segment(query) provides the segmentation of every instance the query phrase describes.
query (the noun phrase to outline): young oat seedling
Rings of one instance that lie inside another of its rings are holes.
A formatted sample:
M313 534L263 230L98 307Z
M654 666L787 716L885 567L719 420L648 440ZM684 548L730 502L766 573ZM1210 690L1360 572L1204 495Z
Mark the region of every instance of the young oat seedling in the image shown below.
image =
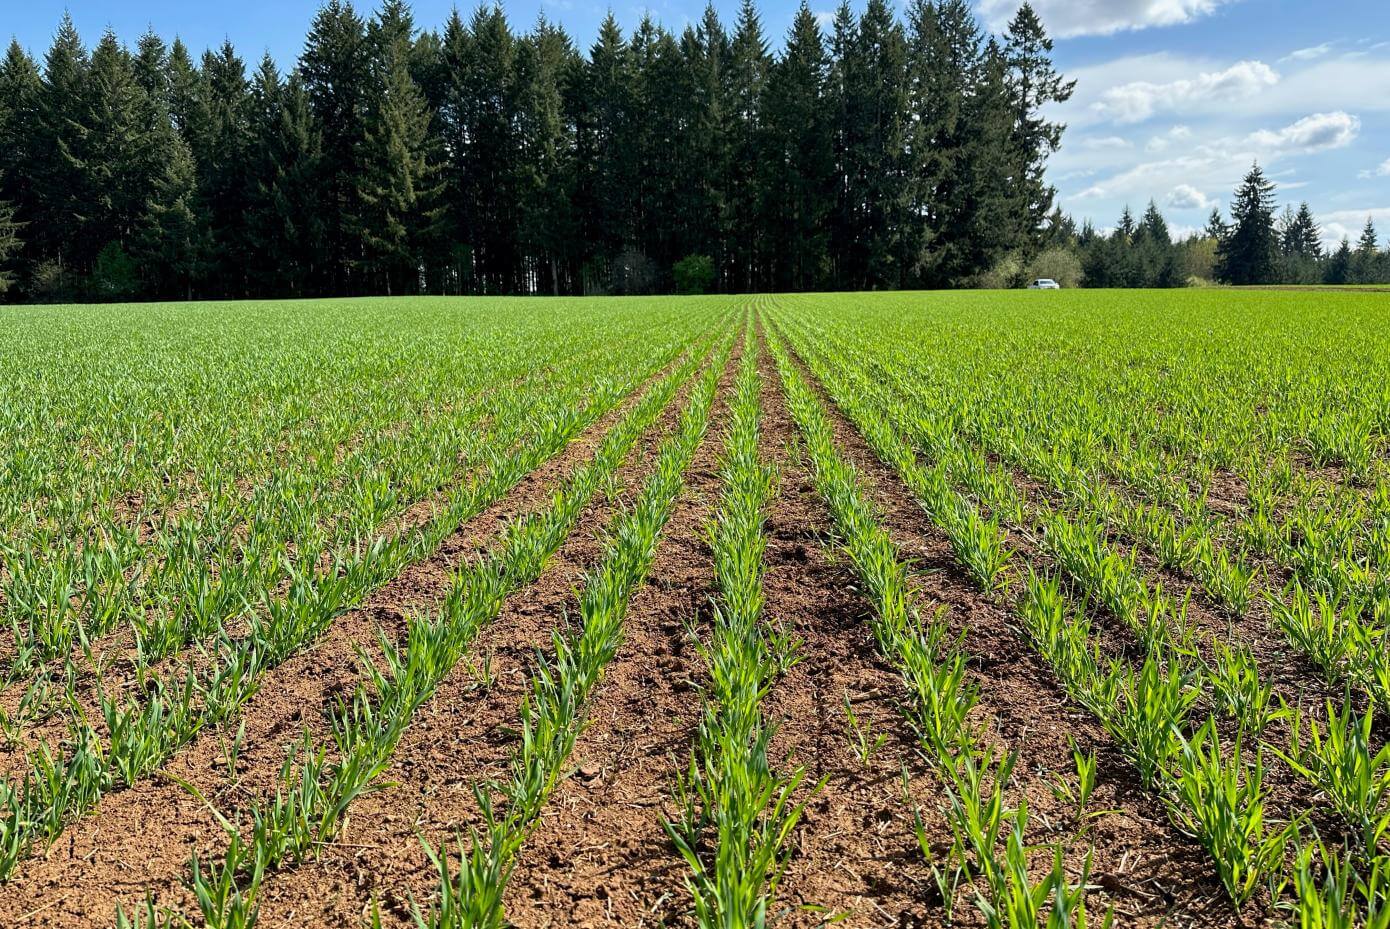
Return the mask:
M843 694L843 704L847 720L849 740L862 767L868 767L873 757L888 739L885 732L873 733L868 723L861 724L854 710L848 689Z
M1095 751L1083 752L1072 738L1070 742L1075 774L1075 787L1071 778L1061 777L1052 785L1053 795L1060 801L1068 803L1075 807L1074 817L1079 820L1087 817L1086 808L1097 784L1098 774L1098 758ZM1089 814L1091 817L1104 815L1098 812Z

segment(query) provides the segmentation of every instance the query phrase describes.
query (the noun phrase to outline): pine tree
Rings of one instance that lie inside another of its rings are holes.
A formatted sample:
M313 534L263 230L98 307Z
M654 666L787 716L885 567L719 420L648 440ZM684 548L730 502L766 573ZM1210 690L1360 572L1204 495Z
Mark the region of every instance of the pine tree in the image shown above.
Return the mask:
M1331 285L1341 285L1352 283L1352 270L1353 254L1349 240L1344 237L1339 246L1333 253L1326 264L1324 275L1324 282Z
M567 113L565 93L567 84L582 66L568 34L541 18L519 52L517 69L520 103L521 135L530 142L525 148L520 183L522 217L518 234L522 251L533 259L537 291L556 294L573 292L577 285L576 249L577 221L573 207L574 173L573 140Z
M728 241L729 193L726 187L731 146L728 136L730 101L730 42L713 4L708 3L697 27L682 40L682 52L691 73L689 110L690 144L682 160L689 198L684 211L691 217L691 250L710 256L715 262L718 289L727 289L730 269L727 246Z
M1368 218L1356 245L1351 262L1350 283L1380 283L1381 276L1380 269L1381 257L1379 251L1379 237L1372 218Z
M1291 207L1287 207L1280 223L1280 247L1282 255L1282 267L1281 278L1284 282L1310 284L1321 280L1322 272L1319 266L1322 256L1321 234L1307 203L1303 202L1295 213Z
M1059 149L1065 125L1048 121L1042 114L1048 107L1070 100L1075 88L1075 81L1067 81L1056 70L1051 59L1053 43L1030 4L1025 1L1008 25L1005 48L1010 94L1015 111L1012 150L1015 160L1014 181L1016 197L1019 203L1018 245L1036 247L1045 218L1052 209L1056 189L1046 183L1045 172L1048 157Z
M362 258L362 246L355 232L362 227L355 214L360 203L354 184L355 159L364 133L371 64L370 48L364 22L346 0L328 0L314 19L299 66L313 115L322 133L321 179L318 187L324 199L320 206L327 257L326 291L337 294L353 292L353 272Z
M806 0L802 0L788 35L783 59L774 64L769 76L765 109L768 129L767 174L762 187L763 205L759 212L768 219L769 251L777 260L777 271L771 286L778 290L806 290L824 286L829 269L828 238L824 225L833 204L833 158L826 115L826 83L828 76L828 59L818 23Z
M729 212L722 223L728 231L729 266L732 274L730 285L735 291L748 292L766 287L766 242L761 239L766 223L758 211L757 187L765 154L766 138L763 108L765 90L771 59L758 14L751 0L743 0L730 48L728 138L730 147L729 172L725 185Z
M244 64L228 41L217 50L203 53L197 90L196 121L190 124L191 146L199 169L200 211L206 215L212 247L208 272L225 292L237 296L249 295L253 251L245 221L252 208L252 98Z
M355 189L362 206L354 213L363 247L362 268L381 281L387 294L417 292L424 242L440 218L438 199L442 188L439 165L431 148L430 115L422 93L411 75L413 26L399 2L386 4L373 32L378 48L375 66L373 101L359 150Z
M42 80L35 101L35 122L29 166L37 209L26 210L27 229L36 260L47 264L38 274L43 280L39 287L56 297L71 289L73 276L88 271L96 251L85 247L89 237L87 171L82 157L88 131L83 121L89 113L87 75L90 61L70 18L66 14L46 55Z
M12 287L16 280L16 274L12 263L19 252L22 244L20 238L20 224L16 221L14 207L6 201L0 201L0 297L4 296Z
M628 263L619 263L619 256L632 241L636 183L633 104L630 96L635 84L632 78L630 49L611 13L600 26L598 39L592 48L585 74L580 130L587 138L585 156L579 164L579 183L587 214L585 238L591 247L585 289L607 288L622 280L616 289L623 290L638 282L629 281Z
M156 177L140 223L135 249L153 281L153 293L192 300L196 283L206 275L211 243L207 220L202 214L193 159L186 142L176 133L169 144L160 172Z
M320 205L322 201L320 165L322 154L319 131L312 118L307 94L298 73L291 75L280 93L280 104L275 123L263 141L265 170L261 173L253 199L257 206L251 218L263 248L277 255L275 267L280 278L277 291L301 297L329 284L323 280L323 267L329 261L323 246L324 220Z
M207 116L200 111L204 103L200 89L201 78L196 65L187 48L181 40L176 38L170 48L167 67L168 83L168 106L171 118L176 128L190 146L194 144L194 137L199 127L206 123Z
M635 163L645 168L637 173L634 234L643 254L650 259L663 283L669 270L688 253L693 241L692 228L680 215L688 196L683 160L671 154L690 144L688 125L694 90L682 51L674 36L644 16L632 39L634 86L631 93L635 113L640 114L633 127L636 149Z
M43 208L31 179L36 177L38 167L35 162L37 111L41 80L37 65L16 41L12 41L0 69L0 201L9 205L13 240L10 253L6 256L10 263L8 273L12 282L19 278L18 270L24 257L17 230L27 216L41 213Z
M1218 208L1213 208L1204 231L1204 236L1219 243L1225 241L1231 230Z
M1274 223L1274 186L1256 163L1250 170L1236 193L1232 209L1232 229L1222 241L1218 253L1218 275L1225 282L1237 285L1259 284L1273 282L1275 273L1275 259L1278 251Z
M982 127L974 123L974 117L986 111L998 113L1000 101L987 99L979 93L983 67L982 34L967 0L948 0L938 3L915 0L909 19L911 34L910 85L914 132L912 140L913 171L912 212L917 229L912 230L916 274L927 287L947 287L978 272L982 249L967 230L977 229L976 168L998 162L999 154L984 148L987 137L998 132L999 126Z

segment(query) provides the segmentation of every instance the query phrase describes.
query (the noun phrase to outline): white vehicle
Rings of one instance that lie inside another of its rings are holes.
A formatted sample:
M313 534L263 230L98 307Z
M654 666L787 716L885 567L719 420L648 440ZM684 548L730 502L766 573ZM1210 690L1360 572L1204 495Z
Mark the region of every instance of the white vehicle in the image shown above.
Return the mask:
M1060 290L1062 286L1052 279L1036 279L1028 285L1028 289L1039 290Z

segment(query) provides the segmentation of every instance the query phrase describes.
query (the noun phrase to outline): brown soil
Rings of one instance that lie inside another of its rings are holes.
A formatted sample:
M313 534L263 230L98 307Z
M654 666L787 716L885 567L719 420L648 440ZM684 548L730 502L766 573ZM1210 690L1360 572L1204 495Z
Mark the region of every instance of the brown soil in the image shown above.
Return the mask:
M636 399L640 391L571 442L566 449L523 479L509 495L454 532L430 558L411 566L373 594L363 606L339 617L315 644L264 675L262 688L244 708L245 740L234 778L228 778L224 759L225 733L206 733L168 764L164 771L196 786L220 810L234 810L273 791L287 748L297 742L306 727L319 739L327 735L327 712L337 698L349 696L361 677L356 651L359 646L374 649L380 631L398 640L409 615L439 601L456 565L483 547L508 520L548 502L551 492L564 475L590 456L608 429ZM118 902L128 909L142 901L147 888L160 900L196 913L196 906L182 883L191 853L218 854L226 840L207 808L169 776L157 776L106 796L90 814L70 826L49 852L23 864L0 901L0 925L20 925L22 915L32 913L28 926L76 927L110 924ZM410 733L440 731L428 725L413 727ZM354 842L352 829L339 843ZM464 668L454 678L469 676Z
M566 624L584 571L598 560L603 550L600 530L613 506L596 499L536 583L510 598L498 618L482 630L469 655L444 681L404 735L383 778L390 787L355 802L350 828L315 861L273 876L262 887L261 927L350 926L377 905L385 925L412 925L412 906L428 907L437 894L437 877L420 841L457 855L456 837L482 825L473 789L489 780L505 780L519 733L518 708L530 689L537 653L549 649L553 634ZM670 431L689 391L687 386L643 438L618 477L620 491L612 505L632 499L654 462L657 445Z
M662 817L676 815L666 805L676 773L687 765L702 709L696 684L704 667L688 629L695 622L703 623L716 588L706 530L722 487L717 470L729 400L740 358L736 355L724 369L709 428L686 473L686 488L670 515L645 585L635 593L624 621L624 640L589 703L587 727L576 742L571 759L575 773L560 783L520 854L504 898L508 923L521 928L615 925L629 927L666 925L689 903L681 887L685 868L663 827Z
M848 564L831 560L830 519L801 460L793 455L797 435L767 350L762 354L764 454L778 465L782 482L768 514L764 621L785 628L797 639L799 662L784 675L765 700L766 717L778 726L770 759L804 766L807 786L826 785L807 801L804 817L794 837L792 857L772 909L787 926L819 926L832 917L841 917L845 926L924 926L930 912L927 868L914 839L911 812L903 801L902 778L906 767L913 797L938 796L914 748L912 735L896 705L902 689L900 676L877 654L870 632L868 606L858 593ZM865 763L856 755L844 706L848 697L860 725L889 738ZM934 833L944 829L932 800L921 813Z
M818 391L830 415L839 447L856 465L900 550L914 561L921 596L948 606L951 628L961 634L973 677L980 689L979 719L995 734L999 745L1019 750L1021 759L1014 778L1015 800L1026 797L1035 841L1056 841L1074 833L1071 811L1054 796L1050 785L1073 770L1069 740L1098 754L1100 779L1089 809L1108 811L1092 821L1083 841L1073 842L1067 861L1076 878L1089 844L1095 848L1091 882L1099 888L1090 908L1099 913L1112 904L1123 926L1248 926L1270 924L1272 916L1251 904L1243 921L1232 913L1205 852L1170 826L1160 802L1140 784L1133 769L1095 719L1068 699L1049 669L1021 640L1016 621L1000 604L982 595L953 556L949 542L916 505L908 488L876 455L803 366L802 375ZM939 796L913 796L919 807L933 807ZM877 925L913 925L910 921ZM970 906L962 900L957 912Z

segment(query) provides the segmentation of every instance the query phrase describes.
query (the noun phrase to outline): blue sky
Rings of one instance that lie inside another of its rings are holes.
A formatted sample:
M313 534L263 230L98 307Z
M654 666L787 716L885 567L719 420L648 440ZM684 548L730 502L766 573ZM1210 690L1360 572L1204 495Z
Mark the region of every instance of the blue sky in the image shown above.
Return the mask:
M1330 240L1358 233L1368 214L1390 235L1390 1L1375 0L1033 0L1057 40L1056 59L1063 70L1079 82L1075 98L1057 111L1070 127L1049 171L1065 209L1102 227L1112 225L1126 203L1138 210L1154 198L1179 232L1202 226L1213 205L1226 206L1235 183L1256 158L1279 184L1281 201L1309 200ZM237 0L231 3L190 3L186 0L7 0L0 27L40 56L66 8L89 45L109 26L130 44L149 26L168 38L178 34L196 51L229 38L249 61L268 51L284 66L296 58L318 2L314 0ZM609 5L588 0L515 0L504 5L515 26L525 28L543 11L587 47ZM649 5L617 0L611 8L629 29L646 10L674 30L700 15L705 0L657 0ZM779 42L795 10L796 0L764 0L760 4L768 33ZM454 4L451 0L416 0L416 22L431 27L441 24ZM1000 28L1017 6L1016 0L976 0L985 24ZM717 8L732 23L738 0L719 0ZM838 0L815 0L813 9L828 14Z

